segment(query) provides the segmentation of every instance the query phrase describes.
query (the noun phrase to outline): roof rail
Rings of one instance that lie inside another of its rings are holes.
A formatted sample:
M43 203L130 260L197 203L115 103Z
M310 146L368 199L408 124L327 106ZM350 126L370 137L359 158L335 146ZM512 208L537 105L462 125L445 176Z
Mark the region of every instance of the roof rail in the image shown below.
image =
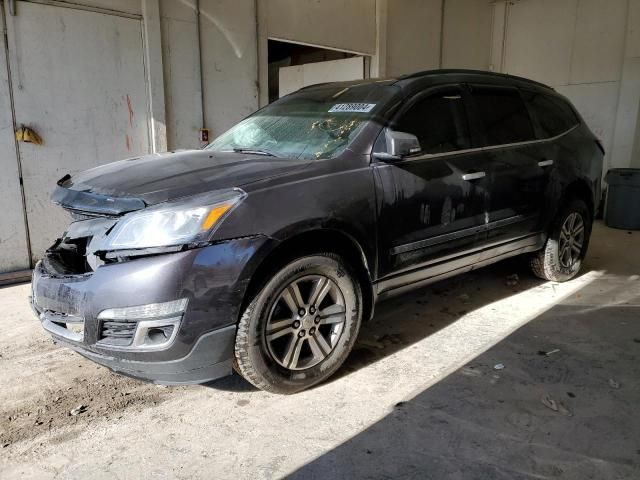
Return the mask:
M402 80L425 77L433 75L452 74L462 74L477 75L491 77L510 79L524 82L548 89L553 90L553 88L547 85L527 78L501 73L478 70L466 69L441 69L437 70L427 70L405 75L398 77L398 81Z

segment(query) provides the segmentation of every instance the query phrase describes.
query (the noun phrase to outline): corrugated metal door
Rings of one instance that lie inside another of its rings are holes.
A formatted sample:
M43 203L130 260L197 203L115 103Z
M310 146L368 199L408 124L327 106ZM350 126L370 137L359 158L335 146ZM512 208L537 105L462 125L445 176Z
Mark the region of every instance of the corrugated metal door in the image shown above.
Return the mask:
M7 15L9 54L16 123L31 127L44 140L42 145L19 142L18 147L21 166L32 260L36 261L69 224L69 217L58 207L51 204L49 198L57 180L68 173L72 174L105 163L149 152L149 119L141 19L78 9L17 1L17 16Z
M5 43L3 37L0 43L0 209L0 273L29 269L28 248L26 238L26 230L19 178L20 178L17 159L8 75ZM0 28L4 27L4 18L0 10Z

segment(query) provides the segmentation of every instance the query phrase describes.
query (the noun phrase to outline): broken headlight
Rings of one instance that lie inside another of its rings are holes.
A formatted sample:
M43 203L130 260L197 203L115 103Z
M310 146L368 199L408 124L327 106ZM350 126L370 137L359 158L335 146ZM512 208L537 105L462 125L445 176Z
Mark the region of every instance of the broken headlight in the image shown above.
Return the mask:
M106 251L161 247L189 244L208 241L211 235L233 209L247 195L241 189L233 189L202 195L198 195L132 212L122 217L104 239L99 249Z

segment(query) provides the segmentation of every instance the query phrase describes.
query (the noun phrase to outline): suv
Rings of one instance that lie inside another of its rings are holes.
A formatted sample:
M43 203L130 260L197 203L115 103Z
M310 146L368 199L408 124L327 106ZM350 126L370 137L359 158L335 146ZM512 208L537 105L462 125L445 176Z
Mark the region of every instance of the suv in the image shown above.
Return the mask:
M230 374L234 368L258 388L279 393L294 393L326 379L340 367L354 345L362 320L371 318L377 300L519 254L529 254L534 274L545 279L562 282L577 275L587 248L599 193L604 149L569 102L551 88L525 79L493 73L448 70L424 72L393 79L321 84L288 95L248 117L201 150L171 152L120 161L60 179L51 199L71 213L74 221L34 269L32 305L46 330L58 341L116 372L165 384L202 383Z

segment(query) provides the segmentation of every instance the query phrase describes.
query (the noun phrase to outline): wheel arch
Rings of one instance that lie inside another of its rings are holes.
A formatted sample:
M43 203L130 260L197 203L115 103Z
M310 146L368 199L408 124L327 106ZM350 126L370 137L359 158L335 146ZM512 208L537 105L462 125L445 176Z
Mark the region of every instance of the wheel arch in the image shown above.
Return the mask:
M593 219L595 216L595 211L596 207L595 202L594 193L588 182L582 179L577 179L567 185L567 186L558 209L572 199L577 198L585 201Z
M244 295L240 312L240 316L250 302L253 297L262 287L267 279L279 268L288 262L307 254L318 253L335 253L351 266L361 287L363 299L363 320L369 320L373 315L375 300L375 291L373 287L373 273L364 250L358 241L351 235L342 230L330 228L314 228L297 233L277 242L270 243L269 250L262 253L260 262L254 268Z

